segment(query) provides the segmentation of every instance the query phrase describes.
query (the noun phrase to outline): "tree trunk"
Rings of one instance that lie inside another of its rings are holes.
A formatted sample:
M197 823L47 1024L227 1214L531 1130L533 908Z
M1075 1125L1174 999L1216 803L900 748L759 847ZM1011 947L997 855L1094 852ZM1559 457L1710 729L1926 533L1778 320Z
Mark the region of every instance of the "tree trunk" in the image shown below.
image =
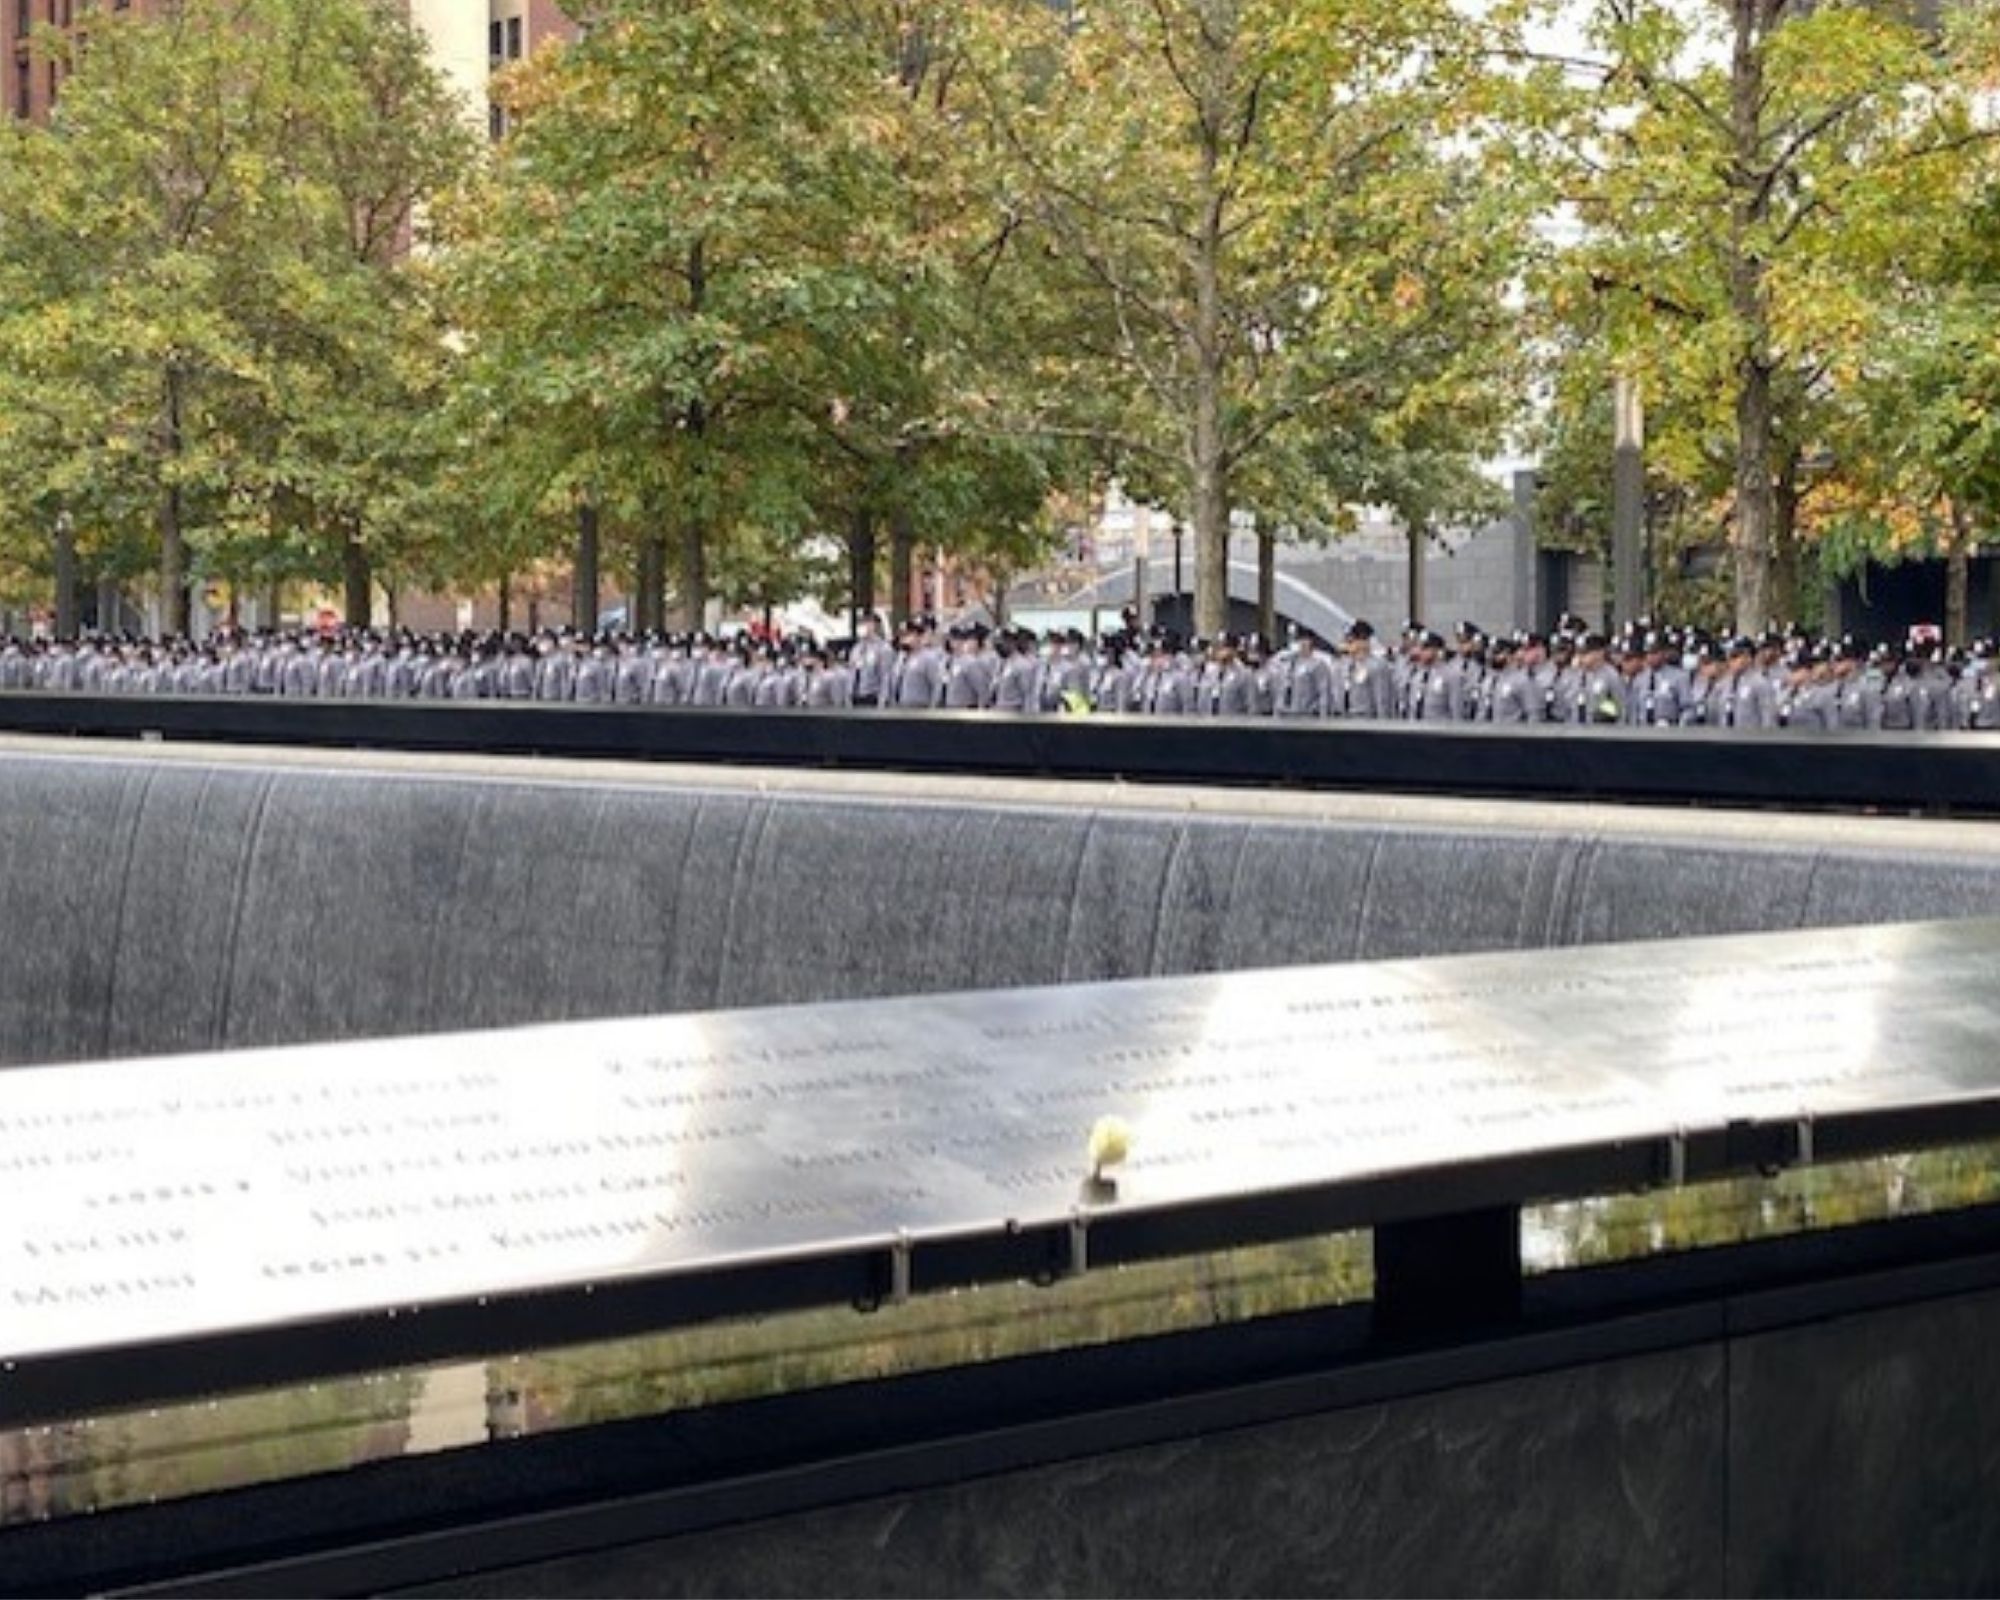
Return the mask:
M1406 616L1413 623L1426 623L1424 614L1427 603L1425 572L1427 548L1427 537L1423 527L1414 524L1406 530L1407 552L1407 569Z
M343 525L341 556L342 562L344 619L349 627L366 628L372 620L372 567L357 524L350 522Z
M893 625L899 627L910 617L915 533L907 509L897 508L890 515L890 562L891 616Z
M496 584L496 631L502 634L512 632L512 573L502 572Z
M1222 379L1218 370L1204 370L1197 375L1190 466L1192 474L1191 517L1194 539L1194 632L1207 639L1227 631L1228 610L1229 500L1226 463L1221 443Z
M698 491L685 506L680 524L678 586L683 629L692 632L702 628L708 599L705 513ZM698 395L689 400L680 418L685 437L686 456L696 480L694 487L699 491L706 466L705 455L709 413L704 399ZM690 244L686 263L689 314L698 318L705 310L707 279L705 239L698 235ZM659 612L664 617L663 596Z
M649 531L641 539L638 547L635 589L631 611L631 626L636 633L656 632L664 626L667 553L667 539L663 533Z
M850 633L858 633L858 619L861 614L874 612L876 605L876 564L877 554L876 525L872 510L865 502L858 502L851 513L849 540L850 578Z
M1769 586L1773 516L1773 446L1772 359L1765 263L1758 253L1757 234L1767 217L1770 193L1760 171L1764 158L1761 120L1765 107L1762 47L1770 0L1733 0L1733 41L1731 66L1732 202L1729 245L1731 303L1745 340L1737 359L1735 501L1732 535L1736 626L1740 633L1755 634L1770 622Z
M1969 632L1969 564L1972 539L1969 520L1956 499L1948 502L1951 532L1946 551L1946 579L1944 629L1946 645L1959 648L1966 646Z
M1773 618L1780 624L1800 623L1801 555L1797 526L1801 494L1798 478L1798 456L1794 450L1783 461L1773 490L1772 561L1770 591L1770 607Z
M1190 511L1194 530L1194 628L1204 638L1226 632L1229 612L1228 571L1230 521L1229 462L1224 423L1228 361L1222 309L1224 190L1221 174L1223 128L1227 107L1216 102L1223 92L1218 81L1205 95L1201 111L1200 193L1203 201L1192 256L1195 306L1187 359L1195 383L1189 440L1191 477Z
M161 449L164 471L156 510L160 550L160 578L164 631L171 635L186 636L190 626L190 608L186 567L182 498L176 471L183 448L181 379L178 370L170 364L166 370L163 387Z
M74 640L78 632L77 554L73 522L67 511L58 511L55 522L55 590L54 601L56 637L61 640Z
M576 626L579 631L595 634L599 628L600 542L599 510L593 498L586 496L579 500L577 508L577 535L573 581L573 608Z
M680 537L679 587L683 629L693 631L702 628L708 599L705 525L699 517L690 515L683 520Z
M1258 631L1268 644L1276 644L1276 625L1275 586L1276 541L1274 532L1260 527L1257 534L1258 574Z
M269 585L265 601L267 612L264 623L266 627L274 631L280 627L283 607L284 585L282 580L272 580Z
M1739 371L1735 481L1735 518L1732 533L1736 626L1739 633L1755 635L1770 623L1771 530L1775 500L1769 471L1771 428L1770 373L1761 364L1746 359Z

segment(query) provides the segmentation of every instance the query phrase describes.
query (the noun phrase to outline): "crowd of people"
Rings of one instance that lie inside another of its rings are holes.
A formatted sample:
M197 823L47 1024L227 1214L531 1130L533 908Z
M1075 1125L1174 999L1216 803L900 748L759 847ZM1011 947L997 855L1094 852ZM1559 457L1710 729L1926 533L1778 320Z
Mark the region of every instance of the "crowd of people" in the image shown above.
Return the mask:
M923 616L892 630L865 614L851 639L585 634L565 630L425 636L402 630L221 631L201 641L91 637L72 642L15 639L0 643L0 692L522 702L754 709L785 708L1314 719L1918 732L2000 728L2000 682L1993 640L1947 650L1935 628L1916 628L1902 641L1874 645L1792 631L1728 638L1640 621L1611 637L1569 617L1551 632L1492 633L1463 622L1448 637L1413 622L1392 638L1357 620L1337 643L1295 629L1280 647L1250 635L1185 640L1166 630L1126 626L1102 637L971 624L945 629Z

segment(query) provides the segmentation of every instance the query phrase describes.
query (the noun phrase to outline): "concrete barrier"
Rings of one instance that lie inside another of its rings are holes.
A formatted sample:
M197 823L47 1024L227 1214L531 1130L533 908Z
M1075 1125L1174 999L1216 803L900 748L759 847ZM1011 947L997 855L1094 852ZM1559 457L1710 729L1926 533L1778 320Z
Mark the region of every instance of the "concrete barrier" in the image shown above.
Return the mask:
M1547 948L1558 961L1595 942L2000 912L2000 824L1825 816L1800 817L853 774L790 774L528 761L0 740L0 1065L673 1011L1509 948Z

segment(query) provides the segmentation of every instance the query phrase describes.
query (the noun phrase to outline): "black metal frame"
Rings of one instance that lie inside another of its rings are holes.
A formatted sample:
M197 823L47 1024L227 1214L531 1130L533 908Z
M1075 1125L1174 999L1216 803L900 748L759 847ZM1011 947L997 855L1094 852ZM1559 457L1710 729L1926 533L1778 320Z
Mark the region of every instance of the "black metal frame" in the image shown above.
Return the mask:
M431 704L245 698L101 697L0 693L0 731L35 734L817 768L837 768L1671 803L2000 814L2000 740L1981 734L1888 735L1554 727L1527 732L1491 725L1458 726L938 713L759 711L486 702Z
M1378 1295L1378 1313L1392 1330L1446 1337L1507 1320L1517 1298L1521 1264L1508 1219L1527 1203L1610 1193L2000 1136L2000 1097L1839 1114L1815 1120L1745 1122L1551 1151L1409 1168L1373 1177L1140 1210L1099 1210L1027 1225L998 1221L982 1231L825 1246L822 1250L713 1263L694 1270L349 1313L315 1321L12 1358L0 1387L0 1427L17 1427L90 1413L435 1361L586 1342L740 1315L852 1303L865 1309L906 1294L985 1283L1052 1280L1070 1272L1367 1227L1387 1235L1392 1268ZM1453 1282L1477 1284L1475 1295L1447 1292Z
M1991 1206L1530 1278L1516 1324L1456 1338L1380 1338L1370 1306L1357 1305L718 1407L529 1437L180 1501L0 1530L0 1595L103 1591L228 1595L371 1593L1236 1428L1670 1350L1847 1315L2000 1289L2000 1207Z

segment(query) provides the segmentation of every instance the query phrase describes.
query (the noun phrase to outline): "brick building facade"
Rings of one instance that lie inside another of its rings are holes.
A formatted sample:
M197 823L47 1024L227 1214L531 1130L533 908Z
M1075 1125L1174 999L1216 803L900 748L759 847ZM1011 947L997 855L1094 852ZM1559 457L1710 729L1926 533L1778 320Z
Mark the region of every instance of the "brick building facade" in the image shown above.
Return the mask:
M578 27L556 0L382 0L399 8L425 35L438 68L495 135L503 131L498 109L490 107L486 85L494 72L526 56L548 41L574 38ZM37 28L71 29L94 10L147 12L159 9L168 0L0 0L0 55L8 75L4 90L7 113L20 119L45 120L59 91L62 68L55 62L36 59L30 40Z

